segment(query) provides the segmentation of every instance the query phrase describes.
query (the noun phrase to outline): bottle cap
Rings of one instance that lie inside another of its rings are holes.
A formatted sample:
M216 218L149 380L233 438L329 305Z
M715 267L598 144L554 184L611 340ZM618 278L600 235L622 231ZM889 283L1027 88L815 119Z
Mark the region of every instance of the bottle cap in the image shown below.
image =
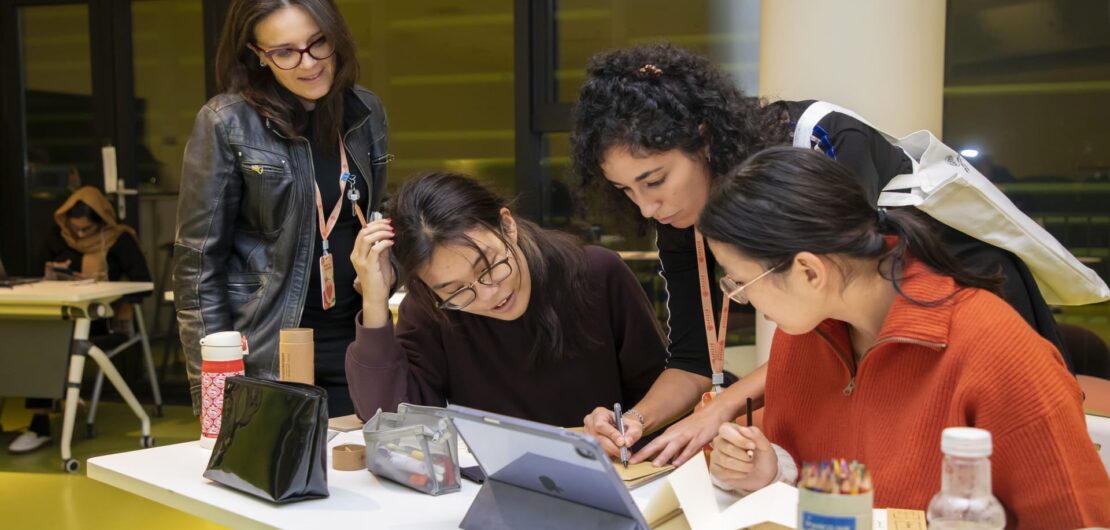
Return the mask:
M292 344L310 344L314 342L312 328L284 328L280 330L279 337L281 343Z
M990 432L982 429L967 427L952 427L944 429L942 435L941 448L943 453L950 456L974 458L979 457L989 457L992 452L992 442Z
M202 360L211 361L232 361L241 359L246 353L245 346L246 342L240 333L236 331L228 331L211 334L206 336L200 340Z

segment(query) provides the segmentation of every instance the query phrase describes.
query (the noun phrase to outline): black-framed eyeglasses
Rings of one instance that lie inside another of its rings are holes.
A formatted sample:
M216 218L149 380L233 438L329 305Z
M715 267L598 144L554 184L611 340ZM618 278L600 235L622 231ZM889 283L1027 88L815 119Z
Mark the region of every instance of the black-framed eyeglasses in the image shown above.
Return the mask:
M477 293L473 286L480 284L488 286L494 286L508 278L512 272L511 258L513 253L507 250L504 257L492 263L480 274L476 280L458 289L448 296L437 306L441 309L452 310L460 310L474 302L477 298Z
M749 304L750 300L744 290L761 279L783 267L784 263L768 269L748 282L741 284L737 282L727 275L723 277L719 280L719 286L723 293L729 298L739 304Z
M304 54L307 53L316 60L323 60L331 57L334 53L334 47L327 38L326 36L321 36L310 43L304 48L279 48L263 52L277 68L284 70L292 70L300 65L303 59Z

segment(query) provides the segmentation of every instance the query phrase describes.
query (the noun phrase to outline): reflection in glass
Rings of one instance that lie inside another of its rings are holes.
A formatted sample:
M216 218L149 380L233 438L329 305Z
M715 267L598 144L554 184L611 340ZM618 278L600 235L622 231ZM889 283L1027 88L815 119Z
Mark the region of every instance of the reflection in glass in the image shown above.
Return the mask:
M24 175L29 202L28 235L31 263L41 263L38 257L46 255L45 245L50 231L54 230L53 212L73 190L83 184L99 185L102 181L99 146L94 135L88 8L84 5L45 5L18 8L18 18L24 85L23 90L25 134Z
M736 79L745 92L755 95L758 91L759 25L759 0L694 0L682 2L663 0L643 0L632 2L625 0L558 0L555 4L556 34L554 56L556 71L553 101L576 102L579 87L585 79L584 70L590 58L599 51L654 42L665 41L694 50L711 58Z
M1105 279L1110 279L1110 150L1110 72L1110 63L1105 52L1110 45L1110 5L1103 1L1039 0L1033 1L990 3L950 2L946 49L944 141L957 149L976 152L967 158L1029 215L1043 224L1058 240ZM1077 365L1090 350L1089 340L1073 341L1067 337L1093 334L1110 343L1110 302L1091 306L1064 308L1056 320L1064 325L1065 343ZM1106 359L1100 359L1101 366L1110 367Z
M134 83L136 114L135 133L137 137L136 164L140 189L147 194L154 192L177 193L185 144L191 131L196 112L205 102L205 85L202 4L193 0L138 0L131 3Z
M360 83L382 98L390 123L390 151L398 157L389 166L387 187L391 191L413 174L431 170L457 171L481 179L504 197L515 196L514 131L513 0L424 0L417 2L398 0L342 0L336 1L355 39L360 66Z

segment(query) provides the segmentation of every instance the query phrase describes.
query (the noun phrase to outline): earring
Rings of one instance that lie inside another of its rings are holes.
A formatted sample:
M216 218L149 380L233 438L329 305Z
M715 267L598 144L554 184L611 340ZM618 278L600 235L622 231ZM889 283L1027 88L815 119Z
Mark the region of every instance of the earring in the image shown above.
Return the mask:
M260 59L259 65L261 66L259 67L266 67L266 63L262 60Z

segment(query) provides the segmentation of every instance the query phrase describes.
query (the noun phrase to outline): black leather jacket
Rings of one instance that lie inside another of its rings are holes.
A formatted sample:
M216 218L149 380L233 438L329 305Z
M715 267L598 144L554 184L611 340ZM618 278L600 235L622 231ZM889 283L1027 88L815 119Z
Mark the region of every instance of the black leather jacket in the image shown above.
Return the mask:
M247 375L275 380L279 373L279 329L299 326L306 296L318 219L315 212L314 171L308 141L303 137L287 138L236 94L221 94L211 99L199 112L185 151L179 199L174 257L174 297L195 412L199 412L201 356L199 340L208 334L234 329L249 337L250 354L246 357ZM350 163L372 183L371 210L378 210L385 187L388 156L387 119L379 97L358 85L346 95L343 136Z

